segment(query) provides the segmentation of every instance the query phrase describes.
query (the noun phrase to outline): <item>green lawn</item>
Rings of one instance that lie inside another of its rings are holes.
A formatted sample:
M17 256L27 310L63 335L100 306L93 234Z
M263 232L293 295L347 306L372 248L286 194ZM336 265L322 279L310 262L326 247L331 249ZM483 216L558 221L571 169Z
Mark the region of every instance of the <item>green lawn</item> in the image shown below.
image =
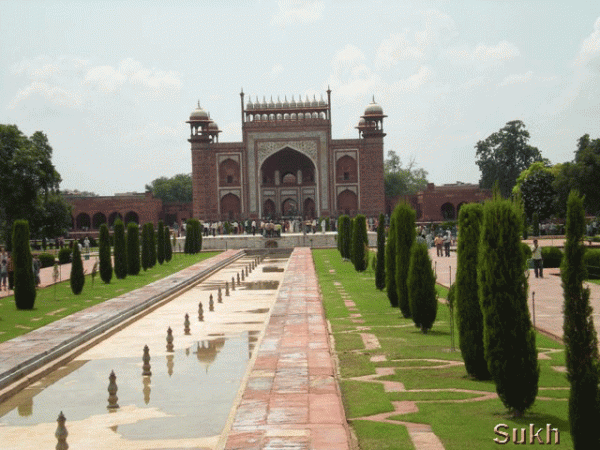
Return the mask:
M86 275L85 287L80 295L74 295L71 291L69 281L64 282L38 290L33 310L18 310L15 305L14 296L0 298L0 342L6 341L81 310L139 288L157 280L177 272L193 264L216 255L219 252L204 252L196 255L174 254L171 261L142 272L136 276L129 276L121 280L116 279L114 273L110 284L103 283L98 274L92 287L91 275Z
M353 427L361 449L412 449L413 445L404 426L357 419L376 414L393 412L393 401L414 401L419 411L400 415L391 413L390 420L429 424L447 450L479 449L496 448L495 438L494 427L501 422L510 428L528 428L531 422L538 429L549 423L560 430L560 445L564 448L572 448L568 419L568 406L569 384L564 373L554 370L565 365L564 347L542 335L537 335L538 352L545 354L538 360L541 368L538 397L532 408L522 418L516 419L511 416L498 398L476 401L472 399L496 393L493 381L476 381L467 376L458 347L458 338L455 330L453 351L448 306L439 302L436 322L428 334L424 335L414 325L411 319L403 319L398 308L392 309L385 293L376 290L373 271L357 273L350 262L342 262L337 250L314 250L313 254L322 292L325 311L332 328L336 352L340 363L341 387L346 413ZM381 376L377 379L403 383L405 391L387 393L381 383L355 380L351 378L375 374L376 368L393 368L393 374ZM366 350L360 333L375 334L381 348ZM447 295L447 290L438 286L438 293L441 299ZM357 310L350 310L345 303L353 300ZM379 356L375 363L370 359L374 356Z

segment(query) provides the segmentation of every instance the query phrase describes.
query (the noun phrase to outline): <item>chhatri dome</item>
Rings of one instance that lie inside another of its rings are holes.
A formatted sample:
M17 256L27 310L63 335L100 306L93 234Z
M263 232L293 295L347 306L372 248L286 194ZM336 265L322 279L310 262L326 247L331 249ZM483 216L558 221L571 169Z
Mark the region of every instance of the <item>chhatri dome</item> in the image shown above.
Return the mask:
M199 120L207 120L208 118L208 114L200 105L199 101L198 100L198 105L196 109L190 114L190 121Z
M366 108L364 114L365 116L374 115L383 115L383 110L381 106L375 102L374 97L373 95L373 99L372 101Z

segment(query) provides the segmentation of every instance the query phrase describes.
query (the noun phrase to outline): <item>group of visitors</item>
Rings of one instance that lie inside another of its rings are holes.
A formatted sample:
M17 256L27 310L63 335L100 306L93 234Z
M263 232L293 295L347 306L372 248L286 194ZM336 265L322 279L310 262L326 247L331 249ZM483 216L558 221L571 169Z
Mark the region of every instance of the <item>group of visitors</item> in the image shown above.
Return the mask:
M436 248L436 253L438 257L450 257L450 249L453 239L451 231L447 230L445 234L439 234L434 238L433 243Z

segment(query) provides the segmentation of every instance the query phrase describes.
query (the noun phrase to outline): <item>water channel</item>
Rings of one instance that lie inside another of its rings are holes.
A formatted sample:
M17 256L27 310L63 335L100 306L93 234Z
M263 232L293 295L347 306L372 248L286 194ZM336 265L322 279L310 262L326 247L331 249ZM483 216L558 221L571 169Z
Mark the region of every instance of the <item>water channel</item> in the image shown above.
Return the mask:
M290 255L276 255L267 256L233 291L231 284L248 266L253 256L243 257L134 323L81 354L67 364L31 385L0 405L0 448L4 450L37 450L54 448L58 414L62 411L67 420L69 449L113 450L118 449L218 449L224 442L223 435L255 347L259 342ZM115 372L119 409L108 410L108 384L111 371ZM152 376L142 376L142 357L145 344L149 347ZM170 326L173 332L173 351L167 351L167 330ZM184 328L184 315L189 314L190 330L186 335ZM198 302L203 303L203 320L199 321ZM212 293L215 311L209 309L209 297ZM222 288L222 303L218 302L218 287ZM229 283L229 297L225 292L225 282Z

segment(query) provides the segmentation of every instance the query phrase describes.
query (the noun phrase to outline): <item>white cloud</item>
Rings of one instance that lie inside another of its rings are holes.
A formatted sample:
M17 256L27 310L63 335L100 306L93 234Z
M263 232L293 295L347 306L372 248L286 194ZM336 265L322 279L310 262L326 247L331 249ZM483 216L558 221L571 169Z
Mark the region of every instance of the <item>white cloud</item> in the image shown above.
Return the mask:
M283 0L279 0L278 5L279 11L271 18L271 25L275 25L280 27L284 27L288 25L300 23L308 23L317 21L323 18L324 3L320 1Z
M272 69L271 68L270 77L271 79L275 79L282 73L284 69L283 65L279 64L275 64L277 65L274 65Z
M425 66L421 66L418 71L414 74L405 79L400 80L392 84L392 90L396 92L414 92L433 79L433 71L429 67Z
M384 39L377 50L376 57L376 67L381 68L389 68L401 61L410 60L415 60L419 61L425 58L425 52L411 43L408 38L408 31L403 32L403 33L391 35L389 39Z
M497 86L502 87L514 84L521 84L529 82L533 79L533 71L529 71L523 74L518 74L510 75L504 78Z
M41 81L34 81L25 88L18 91L15 97L8 106L8 109L13 109L22 101L37 93L55 105L76 108L82 105L82 97L76 93L75 93L59 87L50 85L48 83Z
M578 64L585 64L594 59L600 57L600 16L595 22L594 26L594 30L582 43L578 57Z
M495 45L491 46L480 44L474 48L462 47L456 47L445 50L445 56L453 62L460 63L480 63L485 65L503 62L520 56L520 51L515 45L506 41L502 41Z
M431 9L422 13L424 17L425 25L425 29L415 34L415 40L420 47L424 48L435 45L442 45L446 44L457 35L456 24L452 18L438 10Z

